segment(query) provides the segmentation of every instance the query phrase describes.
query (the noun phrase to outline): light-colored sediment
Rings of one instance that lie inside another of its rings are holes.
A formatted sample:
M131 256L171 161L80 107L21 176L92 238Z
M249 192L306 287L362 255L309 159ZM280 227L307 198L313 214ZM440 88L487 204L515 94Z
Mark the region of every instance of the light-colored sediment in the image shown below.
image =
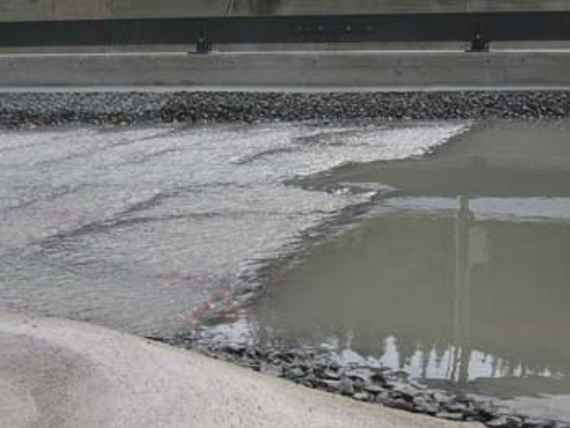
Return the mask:
M478 427L478 424L458 424L365 404L297 386L282 380L269 377L199 355L92 325L63 320L4 314L0 318L0 428L45 427L72 428L111 427L132 428L189 427L252 427L303 427L376 427L388 428L421 427L429 428Z

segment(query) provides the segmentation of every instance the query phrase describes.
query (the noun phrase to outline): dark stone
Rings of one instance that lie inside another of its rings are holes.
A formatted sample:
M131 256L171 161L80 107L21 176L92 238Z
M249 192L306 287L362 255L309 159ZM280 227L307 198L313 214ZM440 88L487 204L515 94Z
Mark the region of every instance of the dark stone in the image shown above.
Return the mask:
M491 420L486 423L487 427L492 428L507 428L511 427L510 423L507 419L506 417L502 416Z
M522 428L553 428L555 425L554 421L544 420L545 419L531 418L526 418L522 424Z
M322 377L326 379L339 380L341 379L341 375L336 371L331 369L327 369L322 372Z
M320 383L327 391L340 393L342 386L342 382L339 380L340 381L332 380L321 380Z
M401 399L389 399L381 402L388 407L396 408L396 409L409 411L411 412L415 412L416 410L413 404L405 400Z
M472 91L468 92L350 93L327 93L311 94L289 93L244 93L236 92L218 93L214 92L142 93L25 93L21 94L0 93L0 127L5 128L40 126L55 126L78 123L123 126L146 123L175 122L241 122L317 120L326 123L355 119L379 119L383 120L406 119L416 120L479 119L503 118L518 119L564 118L570 116L569 92L557 91L492 92Z
M400 396L409 400L413 400L420 392L419 390L412 386L403 382L388 382L388 387L392 389L396 393Z
M339 388L339 392L344 395L351 396L355 393L355 391L352 383L349 379L345 378L344 378L340 380Z
M463 413L468 410L468 406L466 404L456 401L452 402L448 402L445 406L446 411L454 413Z
M385 389L380 386L376 384L369 383L365 385L364 385L363 389L371 393L379 393L384 391Z
M439 411L439 407L438 403L430 400L423 396L416 396L413 401L417 411L428 414L433 415L437 414Z

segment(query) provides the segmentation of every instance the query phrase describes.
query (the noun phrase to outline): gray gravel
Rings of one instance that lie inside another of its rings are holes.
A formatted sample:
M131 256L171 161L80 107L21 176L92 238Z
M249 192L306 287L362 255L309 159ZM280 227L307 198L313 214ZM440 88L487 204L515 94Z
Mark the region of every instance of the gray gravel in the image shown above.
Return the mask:
M501 92L467 92L341 93L263 93L241 92L186 92L168 93L146 92L30 93L0 93L0 127L40 126L70 124L138 124L168 122L240 122L321 120L336 121L340 120L377 118L389 120L422 120L504 118L517 119L561 118L570 116L570 92L556 91Z
M383 405L389 407L432 416L453 421L472 421L481 422L491 428L570 428L570 424L553 420L531 418L521 414L512 414L496 406L489 400L477 400L460 393L429 388L408 378L406 373L385 368L362 366L352 364L342 365L332 359L326 352L304 348L294 349L277 345L252 346L239 343L218 343L202 337L197 333L167 338L149 338L176 346L195 350L215 358L241 365L260 372L286 379L307 387L349 397L355 400Z

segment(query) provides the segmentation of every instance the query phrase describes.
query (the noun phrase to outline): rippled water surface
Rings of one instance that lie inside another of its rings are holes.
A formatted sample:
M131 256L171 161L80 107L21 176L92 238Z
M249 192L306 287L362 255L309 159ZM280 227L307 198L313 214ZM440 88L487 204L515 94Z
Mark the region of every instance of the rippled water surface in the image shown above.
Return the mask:
M306 230L338 214L343 208L369 200L377 191L361 186L361 192L317 192L286 184L287 180L321 172L343 163L401 158L420 155L466 129L466 124L416 124L412 126L328 126L279 124L252 126L211 126L184 128L42 130L0 133L0 310L30 311L91 321L134 333L162 335L188 329L195 323L195 310L216 295L226 295L238 288L255 286L255 270L264 260L287 253Z
M0 134L0 310L27 311L91 321L141 335L172 335L207 323L207 334L231 340L286 343L328 350L342 362L354 361L400 369L431 384L495 396L528 412L570 419L570 314L570 125L566 123L431 123L326 125L310 124L93 129L81 128L4 132ZM262 285L263 294L253 306L240 307L233 297Z

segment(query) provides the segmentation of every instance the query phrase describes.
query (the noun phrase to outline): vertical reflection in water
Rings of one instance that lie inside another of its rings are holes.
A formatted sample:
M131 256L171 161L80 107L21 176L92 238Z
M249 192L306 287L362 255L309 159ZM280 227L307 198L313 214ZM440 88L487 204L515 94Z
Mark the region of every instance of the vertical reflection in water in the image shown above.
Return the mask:
M472 355L472 351L470 345L470 310L471 264L469 258L469 229L472 218L472 214L469 210L469 199L465 196L459 196L459 209L456 217L455 228L455 281L454 316L454 337L455 349L453 359L453 366L451 378L459 383L467 383L469 375L469 363Z
M567 286L570 278L564 255L570 251L570 232L568 219L558 217L560 212L570 212L570 199L516 198L410 198L391 198L391 210L383 210L379 216L367 220L357 229L312 247L301 264L279 277L264 300L250 310L250 320L258 326L264 342L278 341L311 346L324 345L343 361L379 364L406 371L418 379L450 381L470 388L483 382L491 389L519 390L548 393L570 391L570 381L554 384L570 372L568 343L562 339L569 315L564 309L570 293ZM524 217L529 213L540 213L538 217Z

